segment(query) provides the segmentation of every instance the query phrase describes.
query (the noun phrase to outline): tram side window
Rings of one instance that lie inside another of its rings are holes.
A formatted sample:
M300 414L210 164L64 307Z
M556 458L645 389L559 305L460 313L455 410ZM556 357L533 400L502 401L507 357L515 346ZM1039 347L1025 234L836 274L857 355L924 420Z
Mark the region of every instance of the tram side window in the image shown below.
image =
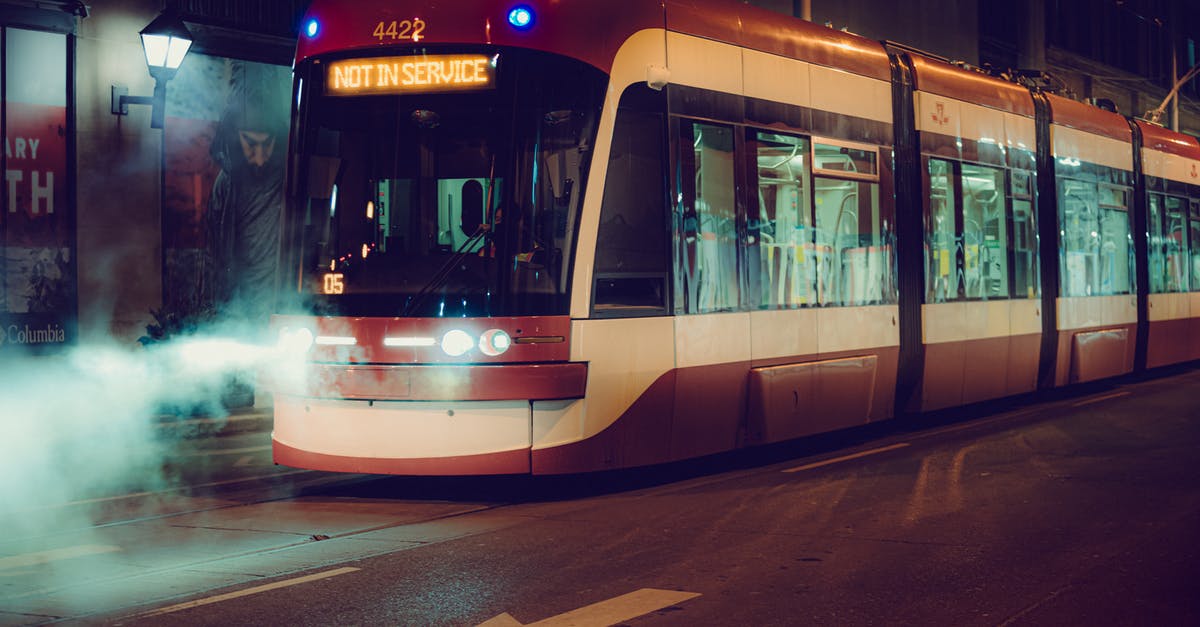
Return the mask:
M1190 203L1190 235L1189 239L1190 263L1190 270L1192 279L1191 288L1194 291L1200 291L1200 200L1192 200Z
M1099 294L1099 217L1096 185L1089 183L1066 179L1060 183L1059 192L1060 221L1062 232L1062 295L1066 297Z
M603 316L628 316L659 315L667 313L668 256L664 180L664 119L662 113L620 109L616 122L602 204L595 263L594 313Z
M963 299L992 300L1014 297L1033 298L1038 290L1036 224L1033 214L1031 174L1015 170L1010 187L1008 172L1004 169L933 158L928 158L928 206L926 218L927 303L938 303Z
M1062 261L1061 272L1063 296L1091 296L1129 293L1131 287L1129 226L1127 189L1064 178L1059 185L1059 208L1062 233Z
M1150 292L1155 293L1166 293L1187 291L1187 280L1188 264L1187 201L1182 198L1154 193L1149 195L1149 221L1150 241L1149 246Z
M676 277L677 309L687 313L701 313L738 310L740 303L734 148L734 135L732 127L680 120L680 162L678 187L681 191L681 202L675 207L676 236Z
M940 159L929 159L929 207L926 219L927 302L934 303L959 299L959 276L957 258L961 243L957 236L956 216L958 212L954 184L954 168L951 162Z
M963 228L963 260L966 297L970 299L994 299L1009 297L1008 246L1008 232L1005 214L1005 171L995 168L962 164Z
M1039 284L1038 247L1036 217L1033 205L1033 176L1029 172L1013 170L1011 180L1012 212L1012 263L1013 297L1033 299L1040 294Z
M750 230L758 242L758 267L759 306L763 308L796 308L815 304L816 262L812 243L813 224L808 141L802 138L770 133L758 132L755 136L755 170L757 178L757 205L750 203L756 215L750 217Z
M819 302L824 305L851 306L890 302L892 298L892 252L888 221L881 213L879 175L879 153L877 148L827 144L814 141L813 148L815 227L815 259L817 263L817 285Z
M1132 292L1133 263L1134 261L1129 212L1130 189L1100 184L1099 191L1100 217L1100 241L1101 253L1100 294L1105 295L1127 294Z

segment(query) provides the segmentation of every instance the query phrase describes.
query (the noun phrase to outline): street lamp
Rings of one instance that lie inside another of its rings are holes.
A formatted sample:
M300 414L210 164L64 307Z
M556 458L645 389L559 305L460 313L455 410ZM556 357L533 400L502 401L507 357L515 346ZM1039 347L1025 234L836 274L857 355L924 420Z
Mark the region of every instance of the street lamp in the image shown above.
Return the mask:
M130 96L126 87L112 85L112 113L118 115L128 115L128 104L152 105L151 128L162 129L165 113L166 84L175 74L185 57L192 43L193 38L183 22L178 16L170 12L164 12L143 29L140 34L149 72L155 79L155 87L153 96Z

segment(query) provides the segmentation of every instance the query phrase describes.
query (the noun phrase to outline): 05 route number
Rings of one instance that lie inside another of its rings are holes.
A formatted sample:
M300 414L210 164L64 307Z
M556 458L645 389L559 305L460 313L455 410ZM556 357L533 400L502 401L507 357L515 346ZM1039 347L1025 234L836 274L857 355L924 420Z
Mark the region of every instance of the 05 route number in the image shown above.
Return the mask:
M415 43L424 38L423 33L426 27L426 22L418 18L412 20L394 21L388 22L380 21L375 28L372 35L381 41L388 40L410 40Z
M323 293L327 295L339 295L345 293L345 286L344 275L341 273L326 273L323 278Z

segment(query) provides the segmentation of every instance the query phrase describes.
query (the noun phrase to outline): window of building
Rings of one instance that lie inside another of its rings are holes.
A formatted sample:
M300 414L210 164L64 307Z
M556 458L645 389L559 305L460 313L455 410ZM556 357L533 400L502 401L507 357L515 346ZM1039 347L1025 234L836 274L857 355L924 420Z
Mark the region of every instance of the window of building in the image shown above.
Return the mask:
M74 341L76 303L75 252L75 219L73 202L68 193L69 164L68 36L62 33L5 27L0 22L0 35L5 59L2 76L4 98L2 124L5 191L0 202L0 325L8 331L6 341L0 341L0 355L13 344L32 349L45 349Z

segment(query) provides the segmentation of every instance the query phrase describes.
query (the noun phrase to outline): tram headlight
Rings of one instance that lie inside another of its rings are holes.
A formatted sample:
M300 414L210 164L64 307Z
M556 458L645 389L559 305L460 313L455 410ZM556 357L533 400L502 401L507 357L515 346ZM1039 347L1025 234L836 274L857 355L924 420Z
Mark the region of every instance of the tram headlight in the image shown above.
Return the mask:
M305 26L305 32L309 38L315 38L320 30L320 24L318 20L314 19L310 19Z
M303 353L308 351L314 344L315 338L311 330L304 328L299 328L283 327L279 333L278 347L285 352L294 353Z
M492 329L487 331L480 337L479 346L481 352L488 356L495 357L500 355L507 351L512 344L511 338L508 333L500 329Z
M447 332L443 337L441 343L442 350L448 355L452 357L458 357L463 355L470 351L475 345L475 341L473 337L465 331L458 329Z
M526 30L532 27L534 22L534 13L530 7L521 5L513 8L508 15L508 20L513 27L519 30Z

